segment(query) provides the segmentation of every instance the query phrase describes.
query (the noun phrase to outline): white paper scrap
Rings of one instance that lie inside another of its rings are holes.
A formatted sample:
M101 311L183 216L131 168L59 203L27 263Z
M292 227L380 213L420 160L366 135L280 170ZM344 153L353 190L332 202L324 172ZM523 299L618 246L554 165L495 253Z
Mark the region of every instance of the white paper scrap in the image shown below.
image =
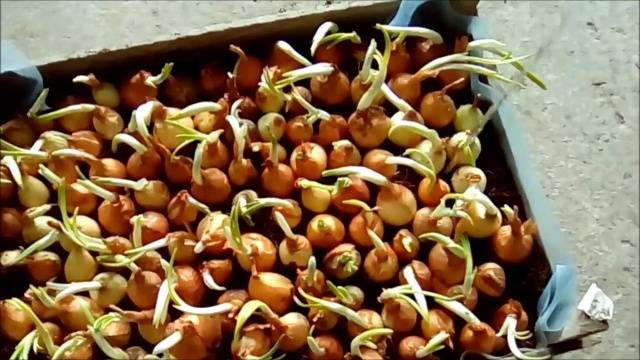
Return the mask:
M612 300L593 282L579 303L577 308L585 313L590 318L597 321L604 321L613 319L614 305Z

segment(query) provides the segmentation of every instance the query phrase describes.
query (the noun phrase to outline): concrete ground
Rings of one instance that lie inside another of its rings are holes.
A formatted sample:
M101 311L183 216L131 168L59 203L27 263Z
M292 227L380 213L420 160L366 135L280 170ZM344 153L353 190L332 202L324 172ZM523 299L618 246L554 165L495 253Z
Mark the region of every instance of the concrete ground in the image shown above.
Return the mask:
M639 164L638 133L639 61L638 26L639 6L637 1L592 1L568 2L482 1L479 10L489 19L493 36L513 46L518 54L533 52L544 46L544 51L532 67L547 80L550 90L542 92L531 88L512 97L528 136L533 158L552 210L558 217L570 243L579 272L581 291L596 281L615 302L616 312L609 331L602 336L603 344L563 356L567 358L635 358L639 358L638 279L638 182ZM1 33L3 39L13 39L36 64L105 49L116 48L188 33L204 26L269 14L347 6L356 2L321 1L181 2L1 2Z

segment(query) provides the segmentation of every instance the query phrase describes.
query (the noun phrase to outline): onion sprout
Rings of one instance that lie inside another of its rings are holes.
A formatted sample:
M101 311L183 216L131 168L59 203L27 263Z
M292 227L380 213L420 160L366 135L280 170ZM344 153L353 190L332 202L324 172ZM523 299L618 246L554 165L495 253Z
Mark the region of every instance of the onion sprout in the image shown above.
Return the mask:
M465 248L454 240L447 236L436 232L430 232L418 236L419 240L429 240L434 241L440 244L449 251L456 256L462 259L466 259L467 255L467 252Z
M365 54L365 55L360 72L359 71L360 81L364 84L369 84L373 79L374 74L371 68L374 57L377 51L377 44L375 40L371 39L370 43Z
M470 324L477 324L481 322L476 315L470 310L461 303L457 301L453 300L443 300L439 298L434 298L434 301L448 310L452 312Z
M234 309L234 305L231 303L224 303L216 305L207 307L195 307L187 304L177 305L173 305L173 307L180 311L184 313L190 314L201 315L211 315L227 313Z
M410 158L403 157L397 156L390 156L385 159L385 164L391 164L407 166L411 168L418 173L426 178L428 178L430 182L430 187L433 187L437 181L436 176L433 170L426 166Z
M83 335L75 335L65 342L58 347L51 357L51 360L63 360L65 355L68 351L72 351L80 346L84 343L88 341Z
M152 76L147 77L144 82L147 85L155 88L167 79L171 74L172 68L173 70L174 63L170 62L171 63L165 63L161 70L161 71L158 75Z
M308 112L307 121L308 124L311 125L318 119L325 120L325 121L330 119L331 115L327 112L323 110L316 108L303 97L296 88L295 86L292 86L291 94L296 101Z
M234 332L233 341L235 342L239 340L241 331L245 324L252 315L258 311L260 311L260 315L267 319L272 321L278 319L278 315L265 303L259 300L250 300L243 304L236 317L236 322Z
M402 39L407 36L419 37L431 40L435 44L441 44L443 40L442 36L437 32L433 30L427 28L414 26L408 26L406 27L402 26L382 25L378 25L377 28L390 34Z
M391 51L391 43L389 35L386 31L382 30L385 42L385 47L382 59L378 63L379 70L373 79L371 84L367 90L362 96L357 105L357 111L362 111L369 108L377 97L381 90L381 87L386 78L387 72L387 66L389 62ZM376 28L381 29L381 25L377 23Z
M136 138L128 134L124 133L116 134L112 140L111 149L113 153L117 152L118 144L124 143L128 145L132 148L138 153L142 154L149 150L148 148L137 140Z
M342 176L355 175L362 179L370 182L376 185L381 186L388 186L390 183L388 179L384 176L375 171L365 167L361 166L346 166L338 168L322 171L322 177L337 176Z
M443 343L449 339L450 334L444 331L440 331L439 333L434 336L422 347L416 351L415 356L418 360L419 359L426 357L444 348Z
M88 326L89 333L96 344L104 354L113 359L122 359L127 358L128 354L121 349L113 346L109 343L101 333L109 325L120 318L116 313L108 313L91 322L91 325ZM85 314L92 317L86 305L83 303L83 310L85 310Z
M133 248L140 248L142 245L142 226L144 222L144 215L139 214L132 217L129 221L133 226L132 237Z
M34 242L29 246L25 249L21 251L16 257L7 262L3 262L2 265L7 267L15 265L20 264L26 259L30 256L35 253L46 249L58 241L60 233L56 230L51 230L51 231L39 239Z
M95 184L99 186L111 186L120 187L137 191L142 191L149 183L148 179L143 178L136 181L126 179L106 177L94 176L90 180Z
M394 331L392 329L384 328L377 328L364 331L352 339L350 346L350 351L352 356L356 356L359 358L364 359L362 352L360 350L360 346L365 346L375 350L378 346L373 343L372 339L384 336L384 337L392 335Z
M13 352L8 359L13 360L28 360L30 353L33 347L35 353L35 346L37 345L36 340L37 334L37 330L33 330L20 340L20 341L15 347Z
M348 289L343 286L337 286L327 279L326 283L328 288L333 295L341 302L346 305L354 305L355 301L352 295L348 290Z
M327 63L318 63L302 68L289 71L282 74L282 79L276 82L275 87L278 89L282 89L299 81L311 78L317 76L330 75L334 70L334 65Z
M201 276L202 274L204 284L209 288L209 289L217 291L223 291L227 290L227 288L223 286L218 285L208 269L204 269L206 270L201 271Z
M91 104L74 104L60 109L49 112L45 114L39 115L34 118L37 121L42 122L46 122L60 118L66 116L73 114L91 112L95 110L98 106Z
M4 157L0 160L0 164L5 165L8 169L15 182L17 186L21 189L24 187L23 182L22 173L16 160L13 156L9 156L3 153L1 155Z
M57 284L49 282L47 285L48 288L50 284L55 287L55 289L59 291L56 295L54 299L55 302L59 302L68 296L81 292L96 290L100 289L103 285L98 281L87 281L85 282L76 282L68 284Z
M307 304L302 303L295 295L294 300L299 306L306 307L316 308L332 312L342 316L353 323L361 327L366 328L368 327L368 323L355 311L341 304L327 300L318 298L306 293L302 288L298 288L299 293L307 300Z
M281 40L276 42L275 46L291 57L293 59L302 65L307 66L307 67L312 65L312 63L302 55L294 49L291 45L284 41Z
M418 305L420 309L420 313L424 316L428 314L428 308L426 299L425 295L421 292L422 289L416 278L415 273L411 265L406 265L402 271L402 273L407 283L414 292L414 296Z
M168 117L167 120L174 120L193 116L203 112L217 112L222 110L222 106L216 102L206 101L192 104L180 110L174 114Z

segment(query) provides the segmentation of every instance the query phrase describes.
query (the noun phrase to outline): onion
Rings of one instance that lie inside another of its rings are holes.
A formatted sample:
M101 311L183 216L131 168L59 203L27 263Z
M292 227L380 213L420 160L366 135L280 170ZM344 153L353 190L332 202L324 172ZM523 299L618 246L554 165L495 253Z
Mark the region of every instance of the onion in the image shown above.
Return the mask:
M164 157L164 173L167 177L170 183L178 185L188 185L192 179L192 168L193 162L190 158L183 156L174 156L168 148L156 141L152 141L156 150Z
M388 66L387 75L390 78L402 73L407 73L411 68L411 58L408 50L403 41L393 41L392 44L391 54Z
M139 190L134 191L134 198L137 204L147 210L152 210L157 211L166 209L171 197L170 191L167 185L163 182L159 180L150 180Z
M482 193L485 190L487 181L486 176L481 169L474 166L465 165L456 169L451 178L451 182L454 192L459 193L463 193L470 187L477 187Z
M450 192L449 185L443 180L438 178L436 184L433 184L429 178L423 178L419 184L418 191L417 195L421 202L426 206L436 206L440 203L440 199L444 196Z
M241 93L253 94L256 90L262 74L262 70L264 66L263 62L259 58L247 55L245 53L242 49L234 45L230 45L228 49L238 55L238 59L235 64L233 72L236 84Z
M464 294L465 290L463 285L455 285L442 292L442 294L451 297L463 296L462 304L470 310L473 311L476 307L478 303L478 292L475 287L471 287L467 295ZM434 284L440 282L435 278Z
M113 201L105 200L98 206L98 220L101 226L109 233L113 235L126 235L130 233L132 228L130 221L135 214L135 206L132 200L128 197L116 194L112 194L114 199Z
M399 298L395 299L391 299L383 301L383 306L381 316L384 326L393 329L394 331L404 333L409 332L414 328L417 321L417 317L418 315L416 311L406 300Z
M327 168L327 156L324 150L320 145L313 143L307 143L309 142L298 145L291 153L290 163L292 171L296 177L303 177L312 180L319 180L322 176L322 172Z
M446 44L443 42L437 43L436 41L426 38L428 39L417 39L413 41L410 47L410 53L414 69L418 69L430 62L436 59L446 55L447 51Z
M451 88L459 83L454 82L440 90L427 93L422 99L420 103L420 114L428 127L435 129L441 129L452 123L456 117L456 109L455 104L451 98L445 93Z
M365 83L362 79L362 72L352 79L350 86L350 94L352 102L357 105L359 103L363 96L371 86L371 82ZM383 94L379 93L374 99L372 103L375 105L380 105L384 102L384 98Z
M368 187L364 181L355 176L349 176L345 186L341 186L336 189L335 193L332 194L332 204L339 212L349 214L355 214L361 211L363 208L353 205L345 204L344 200L359 200L365 203L369 201L370 197L370 193Z
M330 151L328 159L328 168L332 169L341 167L346 166L356 166L361 164L362 158L360 152L356 146L352 144L349 140L340 140L332 143L333 149Z
M295 178L292 169L288 166L280 162L278 157L274 150L278 148L276 137L272 137L271 144L270 156L265 162L265 166L261 176L261 184L264 190L272 196L283 198L287 198L293 190Z
M199 88L210 98L216 98L222 96L226 89L227 79L226 71L218 64L207 64L200 70L199 77Z
M375 232L378 237L382 238L384 234L384 224L380 218L366 203L354 199L350 200L345 200L343 203L361 207L362 211L351 219L349 226L349 233L351 240L355 242L357 245L368 248L374 246L368 233L369 229Z
M332 249L343 241L345 234L345 228L342 222L334 216L327 214L319 214L314 217L308 222L306 235L314 248L323 249Z
M294 97L287 101L287 105L286 109L287 113L296 117L300 115L303 115L308 112L306 108L302 106L302 104ZM292 94L296 94L300 96L305 102L310 103L312 99L312 95L310 91L306 87L300 86L296 86L292 88Z
M232 290L227 290L221 294L216 303L218 304L231 303L235 305L240 308L250 299L247 291L243 289L230 289ZM236 315L237 311L227 314L231 316L221 317L222 332L226 334L233 334L235 329L236 321Z
M356 175L381 187L376 200L376 206L378 210L378 214L385 223L395 226L402 226L412 221L417 210L416 200L413 194L409 189L402 185L390 182L386 177L372 170L363 167L355 166L351 166L324 171L322 176L333 176Z
M279 325L285 330L272 332L272 341L276 342L281 335L285 335L280 342L278 348L284 352L290 353L297 351L306 346L306 339L309 334L310 326L306 317L300 313L296 312L290 312L278 318Z
M226 131L225 117L229 114L229 105L225 98L220 98L216 103L221 106L221 110L215 112L207 111L203 111L193 116L193 121L195 128L199 131L203 133L208 134L216 130L222 129Z
M181 108L196 102L198 95L197 91L198 91L196 82L187 76L181 75L170 75L166 79L162 88L163 92L163 102L166 102L169 106L173 106Z
M439 243L434 245L430 251L428 257L428 265L433 275L449 286L460 283L463 281L465 274L465 268L466 264L464 259L457 256L451 252L446 250L442 244Z
M0 133L4 139L10 143L23 148L30 148L37 138L37 135L26 120L19 119L12 119L0 125Z
M88 281L97 273L97 263L91 254L84 248L77 247L70 251L64 265L64 270L65 278L68 282L83 281Z
M239 360L246 359L252 355L258 358L268 352L272 344L271 338L267 330L263 329L252 324L242 329L242 335L236 340L231 343L231 351L233 355L233 359Z
M98 157L102 152L102 140L98 134L92 131L82 130L84 131L77 131L72 133L67 140L68 144L70 148L82 151L95 157Z
M461 91L467 86L470 76L468 72L459 70L445 70L438 72L438 78L444 86L455 84L452 88L455 91ZM469 39L467 35L463 35L455 39L455 43L453 51L455 53L461 53L466 51L469 43Z
M3 166L0 166L0 180L3 180L0 183L0 201L6 204L10 202L15 193L16 189L15 183L13 181L10 173L7 167Z
M111 236L104 239L104 242L111 254L124 254L124 252L133 248L132 242L128 239L120 236Z
M347 331L350 337L353 338L357 336L367 330L379 328L383 328L384 324L381 315L377 312L373 310L367 309L361 309L356 312L358 317L362 320L364 327L351 321L347 322Z
M413 260L406 266L410 266L413 272L415 278L420 288L424 290L428 290L432 288L432 277L431 272L428 266L424 263L417 260ZM400 271L399 274L399 282L404 285L408 284L406 278L405 280L404 271Z
M98 306L96 302L86 297L74 295L62 299L59 304L61 308L61 310L58 315L60 321L67 331L81 331L86 330L87 325L89 324L83 308L88 308L90 312L94 317L98 317L103 314L103 310Z
M323 213L327 210L331 203L331 192L335 190L335 186L326 185L305 179L300 178L296 180L295 187L300 189L302 205L307 209L315 213Z
M398 355L401 360L419 360L416 356L416 352L421 348L425 346L427 342L424 338L415 335L411 335L403 338L398 345Z
M109 140L113 139L118 134L122 132L124 128L124 121L118 112L108 107L100 106L96 106L92 114L92 124L98 134L103 138ZM96 156L99 154L93 154Z
M505 321L508 316L515 316L517 320L516 330L521 331L527 330L529 324L529 320L528 315L519 301L511 299L509 299L507 303L503 304L496 312L493 319L493 325L494 329L499 330L503 325Z
M502 221L502 217L500 211L491 201L488 197L475 188L470 188L463 194L450 194L442 198L453 198L464 201L462 209L468 216L460 219L456 226L456 234L467 234L471 237L478 238L483 238L488 237L495 233L500 228Z
M157 86L167 79L170 74L173 67L173 63L166 63L163 67L159 75L153 76L148 72L144 70L141 70L121 84L119 91L121 100L124 106L130 109L134 109L145 102L156 98L158 93Z
M416 259L420 250L420 243L416 237L407 229L400 229L393 238L392 243L392 248L402 263L406 263Z
M180 265L175 267L177 283L175 290L180 297L188 304L194 306L201 304L205 294L206 289L200 273L190 266Z
M432 216L433 208L425 207L417 211L412 224L413 233L417 236L430 232L436 232L449 237L453 231L453 222L451 218L447 216L437 218Z
M506 285L505 273L503 268L497 264L490 261L479 266L476 273L473 284L478 291L483 294L490 297L499 297L504 293Z
M241 242L250 249L250 254L236 253L236 256L241 267L246 271L250 271L253 265L255 265L257 271L271 271L275 266L277 259L277 250L273 242L264 236L258 233L246 233L241 235Z
M535 224L531 219L527 219L523 224L518 216L518 207L514 205L513 209L506 205L502 209L507 219L507 224L500 227L492 236L491 243L493 251L500 260L509 264L518 264L523 262L530 256L533 246L534 240L533 236L537 233L537 229Z
M219 290L224 289L221 285L227 284L231 279L233 275L233 262L229 259L215 259L203 262L200 267L200 271L206 286L215 290ZM207 278L209 275L218 288L212 288L211 284Z
M344 357L344 350L341 343L334 335L330 334L323 334L311 338L316 345L315 351L310 347L307 353L309 360L342 360Z
M140 309L152 309L154 308L162 279L156 273L151 271L140 270L133 273L132 274L128 281L127 292L128 297L134 305Z
M34 328L34 324L32 320L26 312L6 301L0 301L0 333L12 342L18 342L28 334Z
M282 73L300 68L304 65L306 66L311 65L311 63L294 50L290 45L283 41L278 41L273 46L269 56L268 63L269 67L277 67Z
M152 116L154 125L153 128L153 138L159 143L163 145L168 149L173 151L186 141L179 136L186 129L194 129L194 124L191 116L177 117L181 114L179 109L175 108L165 107L159 106Z
M302 210L300 206L296 200L290 199L284 200L291 205L285 206L279 205L273 206L271 212L273 218L276 213L280 213L284 218L290 228L294 228L298 226L302 220Z
M198 207L194 204L194 200L187 190L181 190L170 200L167 206L167 216L173 225L179 225L190 224L197 219L198 212Z
M286 126L285 133L286 137L292 144L297 145L301 144L301 143L310 141L313 135L313 128L311 125L309 120L307 120L307 115L298 115L286 122Z
M302 268L305 267L309 259L313 254L311 243L307 238L301 235L297 235L289 236L285 231L285 239L281 241L278 247L278 253L281 263L286 266L294 265L298 268Z
M194 179L191 185L191 192L195 198L209 205L217 205L226 201L231 193L231 187L225 173L216 168L209 168L201 171L202 176L202 180L200 183Z
M307 268L303 270L298 269L295 284L296 287L315 296L321 296L327 291L327 283L326 278L323 272L316 268L316 261L314 256L311 256L308 261Z
M22 187L19 187L17 192L20 203L27 208L36 207L46 204L48 202L50 195L48 188L42 181L35 177L30 175L22 176Z
M386 163L386 158L394 156L391 152L381 149L374 149L367 152L364 158L362 165L383 175L388 178L392 177L396 174L397 170L397 164L390 164Z
M364 268L368 278L372 281L378 283L384 283L395 277L399 269L398 259L395 253L389 244L383 242L372 229L367 229L368 233L374 245L374 249L370 250L366 256L364 262Z
M143 245L149 244L157 240L165 237L169 231L169 223L166 217L161 213L153 211L147 211L142 214L141 225L141 241ZM132 218L132 222L135 222L135 218ZM135 224L134 226L134 232L135 230Z
M335 107L344 104L348 101L350 94L350 84L349 79L346 74L335 67L331 74L312 77L310 83L310 88L313 98L318 100L322 104L326 106Z
M308 315L308 317L311 321L315 329L322 331L330 331L334 329L337 325L339 320L339 316L337 314L327 310L315 308L310 308Z
M163 258L156 250L145 251L145 252L134 261L139 266L140 270L154 272L160 276L160 277L164 278L166 273L164 270L162 263Z
M317 133L313 137L313 141L322 146L327 147L333 143L347 137L348 133L348 127L346 119L340 115L332 114L328 119L320 121Z
M91 74L77 76L73 78L73 83L83 83L91 87L92 95L96 103L102 106L112 108L118 108L120 101L118 91L114 85L108 82L100 82L92 72Z
M225 236L223 226L225 222L229 219L228 215L218 212L213 212L204 217L199 223L196 232L196 236L199 243L203 246L202 251L213 256L220 256L228 254L230 249ZM200 245L198 245L198 252L200 252Z
M469 132L458 132L448 139L446 146L447 158L450 160L445 171L449 172L458 166L469 165L474 165L481 151L481 145L477 136Z
M212 348L216 347L220 341L221 335L221 328L219 316L183 314L180 318L167 326L166 333L170 336L173 334L180 334L180 341L173 345L169 351L173 357L180 358L203 359L211 356L210 352ZM161 341L154 349L154 354L161 352L158 348L161 346Z
M84 109L76 109L72 106L82 106L83 99L73 95L66 95L58 105L62 108L60 114L52 118L49 116L45 119L53 119L57 118L60 125L67 133L70 133L81 130L89 130L92 126L92 112L96 106L87 107ZM39 115L36 119L44 123L43 115ZM67 110L62 112L62 110Z
M20 213L16 209L7 207L8 208L0 208L0 228L2 229L2 233L0 234L0 238L5 239L12 240L16 240L20 238L22 231L23 226L22 221L22 217Z
M361 257L360 253L353 244L348 243L344 243L338 245L329 251L325 256L323 260L323 265L325 272L334 278L340 280L344 280L354 275L360 267L361 263Z
M43 284L52 279L55 279L59 274L62 269L62 263L58 254L48 251L40 251L27 258L26 263L29 274L34 283L39 284Z
M465 104L460 106L456 111L456 117L454 121L454 126L457 131L474 131L479 130L482 126L484 121L484 115L478 107L479 100L479 96L476 95L472 104Z
M391 122L388 116L384 113L384 109L377 105L373 105L363 110L358 110L351 115L348 120L348 128L351 136L358 147L366 149L374 148L379 146L386 140L388 132L391 126Z
M440 309L430 309L427 318L422 320L421 325L421 330L422 334L427 340L432 338L442 331L443 331L451 335L455 335L455 329L453 320L447 313ZM451 344L451 340L449 340L449 344Z
M493 352L496 340L496 333L490 326L484 323L468 323L462 328L459 341L461 346L464 350L482 353L489 353Z
M293 302L294 286L288 278L280 274L272 272L259 272L255 271L250 277L248 287L248 291L251 298L262 301L278 314L282 314L289 310Z

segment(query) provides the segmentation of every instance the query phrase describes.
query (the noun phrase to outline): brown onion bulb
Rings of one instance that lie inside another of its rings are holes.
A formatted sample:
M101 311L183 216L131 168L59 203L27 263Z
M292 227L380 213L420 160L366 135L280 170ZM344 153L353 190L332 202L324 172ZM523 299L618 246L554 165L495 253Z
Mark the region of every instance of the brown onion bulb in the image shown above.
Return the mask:
M248 291L251 298L263 301L266 304L276 313L282 314L289 310L293 303L294 287L290 280L286 277L278 273L272 272L254 272L249 279Z
M56 278L60 273L62 269L62 262L59 255L50 251L38 251L26 260L27 269L33 282L37 284L45 284L46 282Z
M419 336L411 335L402 339L398 345L398 355L401 360L419 360L416 356L416 352L421 348L425 346L427 342L424 338Z
M373 149L365 154L362 165L383 175L388 178L392 177L396 174L397 170L397 164L388 164L384 161L388 158L394 155L390 152L382 149Z
M383 301L383 306L381 316L384 326L392 329L397 332L404 333L409 332L416 326L418 315L416 311L406 300L398 298L399 299L391 299Z
M150 180L144 187L142 190L134 191L134 198L137 204L146 210L151 210L158 211L166 209L171 197L171 193L167 184L159 180Z
M350 82L347 75L334 66L334 70L331 74L312 77L310 83L310 89L314 100L318 100L322 105L334 107L347 103L350 96Z
M493 326L496 331L500 330L508 316L515 316L517 320L516 330L521 331L527 330L529 324L529 320L528 315L519 301L511 299L509 299L508 302L501 306L496 312L493 319Z
M175 267L175 272L177 276L177 283L175 289L179 296L188 304L194 306L200 305L204 297L206 289L205 285L199 272L187 265L180 265Z
M297 146L291 153L290 161L291 169L296 177L306 178L312 180L317 180L322 177L322 173L327 167L327 156L325 150L319 145L314 143L306 142Z
M353 338L360 334L366 330L377 328L383 328L384 324L381 315L377 312L373 310L367 309L361 309L357 311L358 316L367 324L366 328L361 327L361 326L350 321L347 324L347 331L350 338Z
M460 283L464 280L465 274L466 260L458 257L446 249L439 243L434 245L428 256L428 264L429 268L435 277L439 278L444 284L450 286Z
M185 190L181 190L170 200L167 206L167 216L173 225L179 225L190 224L195 221L198 215L198 210L189 200L190 194Z
M364 149L370 149L378 147L386 140L391 125L391 121L384 111L382 107L375 105L363 110L354 112L348 119L348 128L351 136L357 146ZM454 111L455 114L455 106Z
M412 224L413 233L417 236L430 232L436 232L446 236L451 236L453 229L453 220L449 217L434 218L430 216L434 208L424 207L417 211Z
M339 219L332 215L326 214L318 214L308 222L306 235L314 248L323 249L332 249L343 241L345 234L345 228L343 224Z
M34 324L30 317L25 312L5 301L0 301L0 333L6 338L13 342L17 342L26 336L34 328Z
M362 210L359 206L345 204L343 201L353 199L362 201L368 204L370 197L370 193L367 185L361 178L354 176L349 176L350 185L342 188L332 195L332 204L339 212L349 214L358 214Z
M83 151L96 157L100 156L102 152L102 140L99 134L95 132L86 130L82 130L71 133L67 141L71 148Z
M199 88L210 98L216 98L222 96L226 90L227 80L227 72L218 64L207 64L200 70L199 77Z
M496 340L496 333L490 326L481 322L479 323L469 323L464 326L461 331L459 341L462 348L467 351L471 351L481 353L491 353L494 348Z
M420 242L409 230L405 229L400 229L393 238L392 243L392 247L398 258L402 263L406 263L416 259L420 250Z
M346 138L348 134L348 127L346 119L342 115L331 114L328 120L321 120L318 126L318 131L313 137L313 142L314 142L324 147L328 147L334 142Z
M101 226L109 233L115 235L127 235L131 232L132 226L129 220L136 214L135 206L132 200L128 197L116 194L117 200L113 202L106 200L103 201L98 208L98 220Z
M127 292L128 297L134 305L140 309L153 309L155 305L157 297L162 280L155 272L142 270L132 273L132 274L128 281Z
M452 336L455 332L455 328L453 320L447 313L440 309L430 309L428 313L427 319L423 319L421 322L421 330L422 334L426 339L430 339L442 331L447 333ZM449 340L450 345L452 340Z
M202 183L199 184L192 180L191 191L193 197L209 205L218 205L225 202L229 197L231 193L231 187L225 173L217 168L209 168L201 171L202 177Z
M318 354L314 353L310 350L307 351L307 355L310 360L342 360L344 357L344 350L341 342L337 339L335 335L329 334L323 334L314 337L315 342L317 343L320 348L324 350L323 354Z
M475 278L474 279L474 285L477 290L484 295L491 297L499 297L504 293L506 286L506 276L503 268L498 263L488 262L478 266Z
M411 266L416 279L422 290L430 290L432 287L432 279L431 272L428 266L424 263L420 261L416 260L412 260L407 266ZM405 285L407 284L403 271L399 271L399 280L400 284Z

